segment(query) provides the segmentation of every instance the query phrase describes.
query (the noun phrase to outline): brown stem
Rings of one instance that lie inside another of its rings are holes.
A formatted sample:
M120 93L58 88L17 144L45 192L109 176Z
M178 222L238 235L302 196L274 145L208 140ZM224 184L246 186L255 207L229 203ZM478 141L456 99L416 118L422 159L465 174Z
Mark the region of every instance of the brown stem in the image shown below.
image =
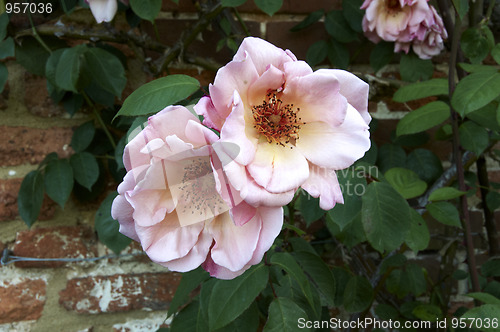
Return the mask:
M478 175L478 180L480 187L481 198L483 203L483 211L489 246L490 256L494 256L499 254L499 237L497 233L497 229L496 224L494 217L494 213L491 211L486 203L486 196L488 195L490 186L488 176L486 161L484 156L480 156L476 163Z
M473 291L479 292L480 290L478 275L476 265L475 252L471 233L470 218L468 207L467 198L465 194L460 197L460 206L462 227L463 227L469 267ZM450 107L453 135L453 159L457 169L458 188L462 191L466 191L463 166L462 161L462 154L460 149L459 126L460 119L458 114L451 105ZM448 31L453 28L452 40L449 65L449 96L452 96L455 89L455 71L457 67L457 57L459 50L460 26L461 25L460 18L456 15L454 27L447 27Z

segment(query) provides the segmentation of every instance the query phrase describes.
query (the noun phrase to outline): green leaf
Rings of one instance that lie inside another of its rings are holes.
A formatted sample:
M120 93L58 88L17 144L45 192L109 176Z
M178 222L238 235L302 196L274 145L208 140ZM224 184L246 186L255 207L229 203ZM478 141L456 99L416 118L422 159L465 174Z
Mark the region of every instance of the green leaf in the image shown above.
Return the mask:
M199 301L193 301L181 310L173 319L171 323L169 332L178 332L193 331L197 331L197 323L198 325L197 317L200 307ZM155 331L158 332L159 330Z
M417 197L424 193L428 185L423 181L419 179L418 175L414 172L408 169L404 168L391 168L384 174L385 178L392 186L395 189L406 199Z
M345 18L343 13L339 10L334 10L327 13L325 17L325 28L330 36L331 36L336 40L343 43L348 43L357 40L357 34L350 28L349 24Z
M353 30L359 33L363 33L362 26L362 20L364 15L364 11L360 8L364 0L342 0L342 11L344 16L352 30Z
M500 276L500 260L498 259L490 259L481 266L481 272L482 276L487 277L496 277Z
M497 121L497 112L500 105L494 101L479 109L474 111L467 114L467 118L473 121L483 127L495 131L500 132L500 125Z
M7 84L8 76L8 70L4 63L0 63L0 93L3 92L6 82Z
M500 207L500 193L492 191L489 191L486 197L486 203L488 207L491 211L494 211Z
M277 332L308 331L311 329L300 327L301 318L307 321L307 316L303 309L302 309L294 302L291 299L280 297L274 299L269 308L269 314L268 319L264 327L263 332Z
M500 73L493 71L484 71L473 73L460 80L452 96L451 103L454 108L459 114L463 116L486 105L500 95Z
M318 41L313 44L308 48L306 56L306 60L310 66L315 66L322 62L327 57L328 51L328 44L325 40L321 40L319 41Z
M367 188L366 194L362 196L362 222L365 233L370 244L379 252L390 251L399 247L405 239L410 226L410 209L405 199L387 183L379 182L372 182Z
M411 170L415 172L420 178L429 184L433 183L443 172L442 164L440 160L432 151L424 149L415 149L407 156L406 163L406 167Z
M121 62L117 57L101 48L91 48L85 52L85 64L84 68L88 74L92 76L99 86L118 97L120 97L127 81L124 68Z
M162 0L130 0L130 5L135 14L141 18L148 21L153 22L157 16L161 9Z
M431 201L437 201L448 200L456 198L461 196L467 192L465 192L461 191L452 187L442 187L444 188L439 188L435 190L430 194L429 199Z
M489 136L487 130L483 127L478 125L473 122L467 121L462 124L459 128L460 144L467 150L474 152L477 156L481 155L483 151L487 148L489 141Z
M498 64L500 64L500 43L498 44L496 44L491 51L491 54L494 59L497 63ZM487 66L490 67L492 66Z
M459 15L460 19L464 19L463 18L468 11L469 9L469 1L467 0L453 0L453 3Z
M71 145L74 151L78 153L83 151L89 146L92 141L94 137L95 132L95 128L93 122L94 121L89 121L76 128L72 136Z
M260 315L259 308L257 302L253 302L251 306L246 310L237 318L229 324L223 328L215 330L218 332L254 332L258 330L260 321L259 318L259 313ZM189 331L188 329L183 331Z
M45 65L45 75L48 81L53 85L58 87L59 88L56 83L56 72L59 61L62 54L66 49L65 48L56 50L50 54Z
M0 40L2 40L6 37L7 33L7 27L9 23L9 15L5 12L0 15Z
M49 56L49 52L41 46L39 42L35 38L31 37L27 37L22 40L21 45L16 44L15 47L16 61L28 71L36 75L43 76L45 71L45 65L46 61Z
M405 269L405 273L407 274L410 292L417 297L423 294L426 290L427 284L424 273L423 268L418 265L414 263L409 263Z
M312 281L313 284L325 300L329 307L335 306L335 300L336 286L333 274L324 261L317 254L301 251L303 252L296 252L293 254L300 265Z
M405 255L404 255L400 253L394 253L393 255L387 256L384 258L380 266L380 272L381 274L385 274L389 269L390 268L402 267L406 264L408 260Z
M254 1L257 6L257 7L270 16L272 16L281 8L283 4L283 0L254 0Z
M311 13L302 21L290 29L291 32L294 32L302 30L316 22L324 15L324 10L320 9L322 10L315 11Z
M351 169L344 170L337 171L337 176L344 200L344 204L336 204L327 214L327 218L338 226L340 231L342 231L351 223L361 210L361 196L366 192L366 178L359 172L355 172Z
M474 292L466 295L467 296L480 301L486 304L499 305L500 305L500 299L492 295L487 293L478 292Z
M346 311L350 313L359 312L364 310L370 306L374 298L374 294L372 286L366 278L359 276L354 276L348 282L344 292L344 302L343 304Z
M409 248L415 252L426 249L429 244L430 238L430 234L426 222L419 213L417 213L414 209L410 209L410 216L411 214L410 223L410 229L405 239L405 243L407 244Z
M434 67L431 60L426 60L420 59L414 52L409 54L402 54L400 64L400 72L402 79L406 81L413 82L420 80L429 80L432 76L434 71Z
M70 95L63 99L63 106L66 112L71 116L73 116L78 110L82 108L84 100L82 94L70 93Z
M364 231L362 231L363 227L361 219L361 212L362 211L358 210L351 221L341 230L337 223L334 223L331 217L327 216L327 222L326 224L328 229L332 235L349 249L351 249L356 245L367 240L366 236Z
M9 37L0 43L0 60L9 57L13 57L15 54L15 45L13 39Z
M185 303L188 299L191 292L201 284L205 280L209 279L209 274L204 270L200 266L196 269L182 274L182 278L171 302L170 303L167 315L168 318L175 313L179 307Z
M391 168L396 167L405 167L406 163L406 154L404 150L401 146L394 144L385 144L380 147L378 153L377 163L381 172L385 172Z
M435 78L429 80L415 83L404 86L398 89L394 95L393 100L401 103L413 100L424 98L431 96L448 95L448 80L443 78Z
M44 194L44 183L43 174L37 170L28 173L23 180L20 187L17 201L19 214L28 227L30 228L37 219L43 202Z
M70 195L73 188L74 181L73 178L73 170L68 160L66 159L59 159L50 162L46 165L44 178L45 190L48 196L63 208Z
M493 331L500 331L499 325L492 323L494 322L498 323L498 319L500 316L500 305L490 304L486 304L481 306L473 308L468 311L459 318L464 318L467 322L471 322L471 319L474 318L472 328L478 328L482 330ZM484 323L487 321L491 322L490 328L485 328ZM470 326L469 324L466 326Z
M269 270L266 265L261 264L249 270L239 277L231 280L221 281L215 284L210 298L208 312L210 330L214 330L225 326L235 319L246 310L259 294L267 285L269 274Z
M484 71L497 71L497 70L494 66L486 65L475 64L463 63L459 63L459 66L469 73L479 72Z
M119 232L119 222L115 220L111 217L111 208L113 200L117 196L117 192L113 192L106 197L98 209L95 216L95 226L94 226L100 241L115 253L118 254L126 247L130 244L132 240Z
M91 154L87 152L81 152L75 154L70 157L70 162L72 167L75 180L81 185L91 191L92 186L97 180L99 176L99 168L95 157Z
M427 211L438 221L443 224L450 226L454 226L460 228L463 226L460 223L460 217L457 208L453 204L446 202L435 202L427 205Z
M386 304L380 304L375 308L375 312L378 317L379 318L383 320L396 320L399 316L399 312L397 309L390 305Z
M315 198L311 196L306 192L301 190L300 195L297 203L298 209L306 222L307 226L308 226L313 222L319 219L327 212L319 207L319 198Z
M79 45L74 47L65 49L62 53L57 64L55 75L55 82L58 87L62 89L72 91L78 94L78 81L80 77L80 71L82 67L84 59L83 56L87 49L87 47L83 45Z
M484 29L480 28L473 27L469 28L463 32L460 41L460 45L464 55L470 59L472 63L480 63L488 54L491 48L490 43Z
M225 7L237 7L245 3L248 0L222 0L221 3L222 6Z
M294 258L288 253L285 252L281 253L276 253L272 255L271 260L271 264L278 266L287 272L298 284L302 292L306 298L311 308L315 309L315 305L311 289L310 283L308 279ZM319 316L319 313L316 312L316 315Z
M170 75L162 78L157 79L142 86L133 92L124 102L122 107L116 116L135 116L151 114L158 112L167 106L178 102L188 97L200 87L199 82L195 79L185 75Z
M440 124L450 117L450 109L447 104L441 101L433 101L421 107L406 114L397 124L396 132L398 136L411 134L421 132Z
M436 322L438 319L442 318L442 312L440 308L438 306L430 304L420 304L412 310L412 314L419 319L423 320L424 321Z
M332 39L328 43L328 58L330 62L334 67L342 69L346 69L348 67L350 59L349 56L349 51L345 45Z
M369 61L371 66L375 72L377 72L386 65L390 63L394 55L394 43L384 42L386 41L382 41L376 44L370 55Z

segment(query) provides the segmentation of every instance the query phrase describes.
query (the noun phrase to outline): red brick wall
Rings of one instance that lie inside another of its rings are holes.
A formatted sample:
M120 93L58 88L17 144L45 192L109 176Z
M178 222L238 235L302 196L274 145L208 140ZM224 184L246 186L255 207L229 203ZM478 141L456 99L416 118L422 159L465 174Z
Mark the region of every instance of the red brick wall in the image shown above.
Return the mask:
M0 268L0 331L17 330L58 331L116 331L155 330L163 321L180 276L150 262L143 255L83 263L27 262L7 265ZM70 155L72 151L69 145L74 128L90 118L85 112L79 112L73 119L66 115L61 105L55 105L47 95L44 79L25 73L24 69L13 62L8 62L9 82L5 92L0 95L0 249L9 248L18 256L45 258L91 258L111 253L98 240L93 229L94 215L100 201L83 203L70 199L63 211L46 196L39 219L29 231L17 213L17 192L23 177L37 166L48 153L56 151L61 158ZM319 23L299 33L289 33L289 28L304 18L306 13L320 9L339 9L341 0L285 0L283 9L272 18L258 11L251 0L239 9L253 35L265 38L280 47L292 50L299 59L304 59L308 46L327 35ZM181 0L179 7L168 0L164 0L163 10L157 23L162 41L172 44L185 26L196 18L195 9L188 0ZM391 95L392 90L372 97L370 108L375 118L381 119L375 140L379 145L390 141L390 131L394 129L396 121L407 111L404 105L389 103L389 109L385 108L384 96ZM223 64L230 59L228 51L215 52L216 39L213 32L207 31L203 37L204 43L197 41L190 50L200 56L209 56ZM136 84L127 88L128 93L149 79L140 71L141 65L130 57L130 76ZM171 69L172 73L182 72L195 76L205 85L213 80L214 72L200 72L195 68ZM431 147L445 161L449 159L450 147L437 144ZM124 253L141 253L137 244L126 249ZM368 66L352 68L362 72L369 72ZM477 224L481 225L481 216L478 212Z

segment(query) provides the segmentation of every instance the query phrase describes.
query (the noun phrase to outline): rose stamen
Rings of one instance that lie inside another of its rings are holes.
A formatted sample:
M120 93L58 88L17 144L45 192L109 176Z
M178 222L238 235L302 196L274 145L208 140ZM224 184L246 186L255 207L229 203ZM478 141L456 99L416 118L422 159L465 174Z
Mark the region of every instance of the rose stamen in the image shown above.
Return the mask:
M276 90L272 90L267 93L266 98L261 105L252 106L252 113L254 120L254 127L270 144L274 143L277 145L285 146L285 144L292 143L299 139L299 133L301 125L305 124L297 114L300 110L300 108L294 108L294 104L285 104L285 106L280 98L281 93Z

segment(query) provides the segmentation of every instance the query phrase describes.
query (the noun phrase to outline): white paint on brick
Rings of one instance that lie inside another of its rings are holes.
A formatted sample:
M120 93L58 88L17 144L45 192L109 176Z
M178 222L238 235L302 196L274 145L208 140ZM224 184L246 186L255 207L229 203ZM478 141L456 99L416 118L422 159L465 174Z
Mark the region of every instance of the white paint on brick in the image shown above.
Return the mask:
M0 275L0 287L10 286L11 285L15 285L28 280L34 280L41 279L47 283L48 275L44 273L33 272L27 269L20 269L15 267L13 263L12 265L7 265L2 267Z
M32 330L32 327L36 321L32 320L34 321L27 321L11 323L4 324L0 324L0 332L28 332Z
M16 175L17 172L14 170L9 170L8 173L9 176L13 176Z
M95 313L97 311L93 310L90 310L90 303L89 299L82 299L76 303L76 309L79 311L87 311L91 313Z
M113 325L113 328L117 331L124 331L143 332L156 331L163 324L167 314L166 310L165 312L156 312L151 314L149 318L143 319L128 320L126 323ZM170 324L171 318L164 323Z

